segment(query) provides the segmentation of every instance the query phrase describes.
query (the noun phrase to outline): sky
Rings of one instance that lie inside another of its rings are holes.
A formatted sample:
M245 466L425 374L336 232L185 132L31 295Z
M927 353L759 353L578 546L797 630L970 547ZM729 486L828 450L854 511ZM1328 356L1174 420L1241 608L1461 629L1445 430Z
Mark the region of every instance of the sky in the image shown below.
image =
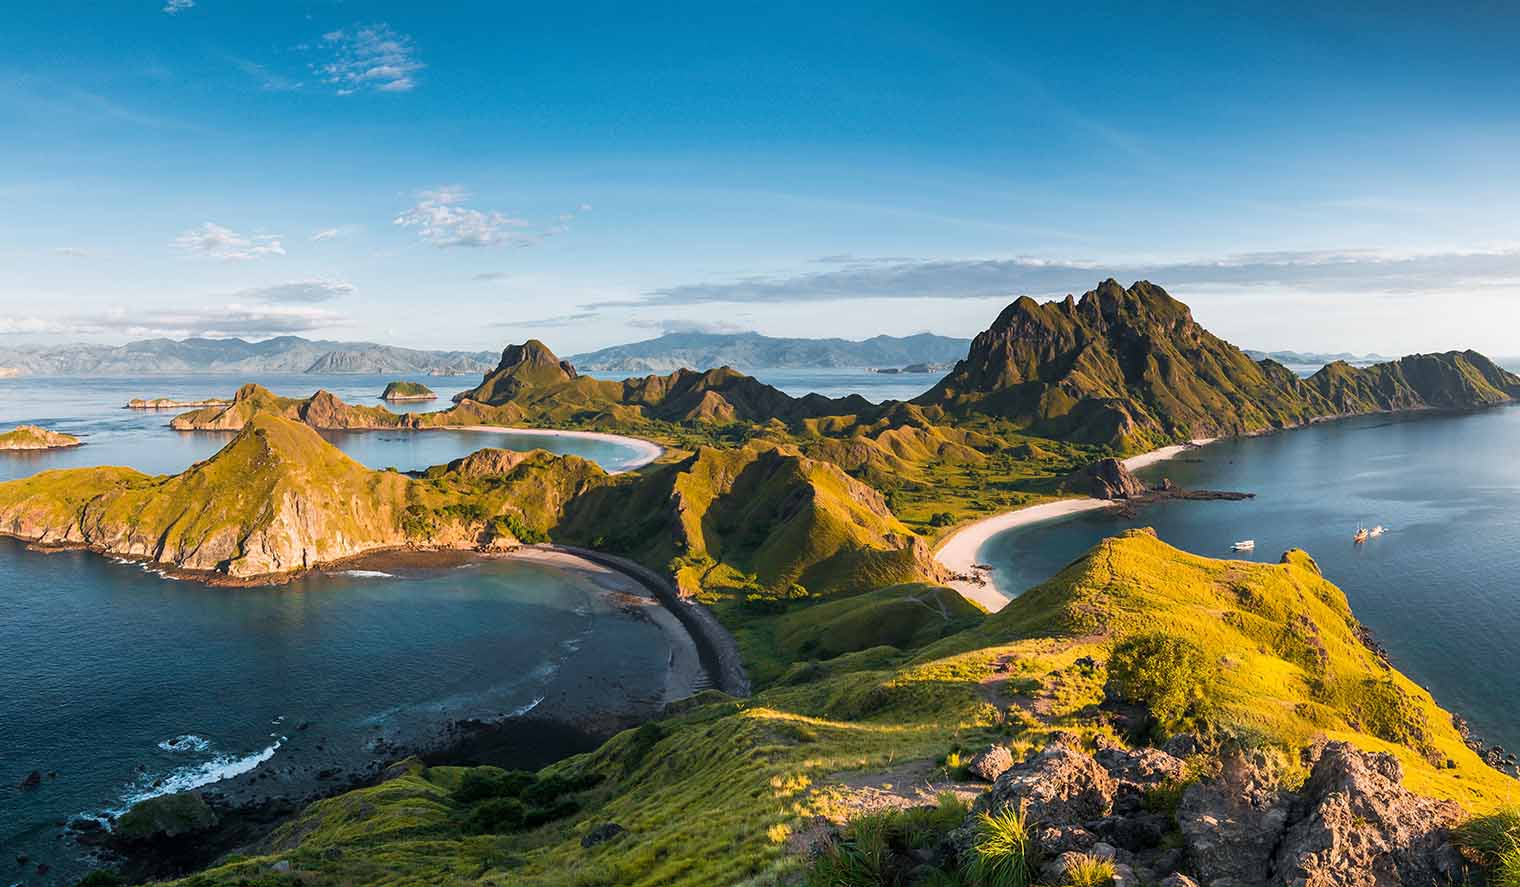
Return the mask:
M534 336L567 354L681 330L754 331L783 336L974 335L1013 297L1080 294L1108 277L1151 280L1190 304L1201 323L1245 348L1398 353L1472 347L1502 356L1520 353L1520 8L1509 4L1127 4L891 3L637 4L190 0L11 4L0 37L0 344L125 341L145 337L298 335L433 348L493 349Z

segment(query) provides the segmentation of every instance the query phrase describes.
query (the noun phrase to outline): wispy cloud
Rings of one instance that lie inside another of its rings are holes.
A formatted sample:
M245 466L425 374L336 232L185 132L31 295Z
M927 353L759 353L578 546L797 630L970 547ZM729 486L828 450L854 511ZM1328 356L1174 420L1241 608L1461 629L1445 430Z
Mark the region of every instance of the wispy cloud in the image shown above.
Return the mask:
M69 246L64 247L59 247L54 249L54 253L61 256L76 258L86 258L91 256L90 252L82 248Z
M53 319L30 317L0 317L0 335L99 335L141 337L231 337L260 338L306 332L333 326L346 320L343 316L323 309L240 304L235 303L215 307L179 309L118 310L106 313Z
M161 11L166 14L175 15L196 6L196 0L167 0Z
M746 277L735 281L714 281L685 284L651 291L639 299L598 303L590 307L619 307L766 302L802 302L892 298L1005 298L1021 294L1054 295L1084 291L1105 277L1114 277L1124 282L1146 278L1165 286L1277 287L1317 292L1369 292L1395 294L1451 290L1498 283L1520 283L1520 251L1402 254L1363 250L1256 253L1202 260L1161 263L1078 261L1031 258L858 262L828 271Z
M233 55L227 55L227 61L245 74L259 83L262 89L273 92L290 92L298 90L303 86L302 82L286 75L272 70L266 65Z
M490 326L502 328L555 328L569 326L593 319L599 316L598 312L578 312L536 319L504 321L494 323Z
M683 319L663 319L651 321L632 321L631 326L657 329L661 334L729 334L753 332L751 327L729 321L721 320L712 321Z
M325 302L353 294L356 288L351 284L341 281L301 281L243 290L231 296L238 301L255 301L267 303L316 303Z
M242 261L275 255L286 255L278 235L257 235L245 236L220 225L208 221L179 235L170 245L187 252L229 261Z
M334 239L340 235L341 230L337 228L330 228L317 231L310 236L310 240L314 242L320 242Z
M402 227L415 228L423 241L440 248L456 247L533 246L552 236L569 230L569 224L581 213L589 211L589 204L581 204L577 211L561 213L553 224L537 227L528 220L492 210L483 211L464 206L473 196L461 186L450 185L419 192L414 205L397 216L392 223ZM496 279L478 275L476 279Z
M416 56L413 40L409 36L395 32L384 22L328 32L322 36L320 46L333 54L330 61L313 66L313 70L341 96L367 90L383 92L408 92L416 87L415 75L426 67Z

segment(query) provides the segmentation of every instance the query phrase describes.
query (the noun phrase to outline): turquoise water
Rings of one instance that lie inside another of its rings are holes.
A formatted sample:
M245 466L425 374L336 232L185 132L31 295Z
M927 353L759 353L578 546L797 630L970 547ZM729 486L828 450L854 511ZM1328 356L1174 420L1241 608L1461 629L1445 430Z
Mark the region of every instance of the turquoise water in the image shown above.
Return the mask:
M215 453L232 437L229 433L172 431L167 422L180 411L137 411L122 408L132 398L170 397L183 400L230 396L242 382L256 382L283 396L305 397L324 387L349 403L381 404L377 398L390 376L317 376L304 374L256 377L208 376L173 376L97 378L28 377L0 380L0 430L28 422L79 436L85 445L77 448L29 453L0 453L0 482L47 469L101 465L126 465L151 474L175 473ZM488 446L519 450L539 448L591 458L610 471L625 469L639 457L638 451L617 443L581 438L444 430L420 432L324 432L324 436L362 463L377 469L421 470ZM423 380L440 395L438 401L384 405L396 413L446 409L453 394L473 386L473 376Z
M1022 591L1050 577L1100 539L1124 528L1150 526L1168 543L1202 555L1233 558L1232 541L1256 539L1252 560L1275 562L1288 547L1304 548L1317 560L1327 578L1344 590L1358 619L1373 631L1400 669L1433 692L1440 704L1467 717L1481 737L1514 750L1520 744L1520 551L1520 406L1453 415L1420 414L1368 417L1323 424L1271 436L1219 442L1190 453L1186 459L1155 465L1141 474L1152 481L1167 476L1185 488L1250 491L1256 499L1238 502L1169 502L1143 507L1134 519L1097 512L1007 532L986 541L977 559L994 567L998 587ZM1387 534L1357 546L1351 539L1358 525L1389 527Z

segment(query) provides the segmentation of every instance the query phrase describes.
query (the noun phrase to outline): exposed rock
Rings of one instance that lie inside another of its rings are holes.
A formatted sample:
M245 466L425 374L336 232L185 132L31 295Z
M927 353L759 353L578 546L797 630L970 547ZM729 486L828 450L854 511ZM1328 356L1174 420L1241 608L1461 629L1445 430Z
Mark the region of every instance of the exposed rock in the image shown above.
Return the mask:
M1161 746L1161 750L1177 758L1185 758L1192 755L1197 754L1203 750L1201 744L1196 737L1187 733L1179 733L1171 737Z
M1094 498L1107 500L1138 498L1146 493L1146 487L1117 458L1105 458L1089 465L1073 474L1065 483L1065 487L1075 492L1084 492Z
M1199 887L1198 883L1188 876L1179 872L1174 872L1160 881L1158 887Z
M1176 817L1185 840L1192 869L1206 885L1226 878L1236 887L1266 887L1273 855L1287 824L1291 799L1278 789L1275 770L1261 753L1229 753L1221 760L1222 772L1218 777L1193 784L1184 791Z
M981 780L992 782L1013 766L1014 762L1010 751L1004 746L994 744L973 756L967 765L967 770Z
M39 770L34 770L21 780L18 786L22 789L27 789L34 788L41 784L42 780L42 774Z
M1052 826L1083 823L1101 818L1111 813L1117 782L1090 756L1058 740L1002 774L979 804L991 809L1017 808L1021 806L1034 821Z
M1391 754L1362 752L1341 741L1326 745L1293 807L1293 823L1288 829L1275 859L1277 880L1293 887L1361 887L1465 882L1462 859L1449 842L1448 827L1461 820L1464 811L1454 802L1420 797L1403 788L1401 764Z
M580 844L584 848L590 848L614 839L626 831L622 826L614 822L608 822L596 826L591 829L583 837Z
M118 820L115 832L118 839L127 842L148 842L174 838L207 830L216 826L220 819L199 792L191 791L150 798L135 805Z

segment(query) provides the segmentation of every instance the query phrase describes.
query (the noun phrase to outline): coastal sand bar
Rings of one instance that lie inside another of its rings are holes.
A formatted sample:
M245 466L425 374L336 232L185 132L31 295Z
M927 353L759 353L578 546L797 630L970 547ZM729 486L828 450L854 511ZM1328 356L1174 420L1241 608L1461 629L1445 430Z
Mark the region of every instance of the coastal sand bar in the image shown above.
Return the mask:
M1067 517L1080 513L1113 507L1116 503L1110 500L1083 498L1079 499L1064 499L1014 510L983 519L957 530L936 550L935 555L940 564L959 575L973 574L979 551L989 539L1008 530ZM997 588L991 572L979 571L985 579L984 583L956 580L946 583L969 599L981 604L990 612L998 612L1015 596L1015 591ZM1174 458L1185 451L1213 442L1216 438L1199 438L1184 444L1172 445L1127 458L1123 462L1126 468L1133 471Z

